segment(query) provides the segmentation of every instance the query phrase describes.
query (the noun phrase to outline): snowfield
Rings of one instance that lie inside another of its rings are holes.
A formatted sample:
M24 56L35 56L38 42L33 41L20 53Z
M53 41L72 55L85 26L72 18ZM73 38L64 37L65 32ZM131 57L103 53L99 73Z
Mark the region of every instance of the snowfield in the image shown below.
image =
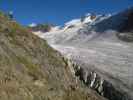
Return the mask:
M84 23L80 25L79 20L76 19L66 24L68 25L72 24L76 26L75 27L56 30L46 33L36 32L35 34L42 38L46 39L51 46L60 52L67 57L71 59L79 65L85 69L89 69L85 71L93 70L98 74L105 80L106 80L112 84L115 88L123 93L127 93L132 99L130 100L133 100L133 43L129 43L119 40L117 36L116 38L117 29L116 31L112 30L118 27L118 23L115 21L119 19L119 21L121 24L124 18L124 17L122 13L120 13L120 14L112 16L97 17L94 21L90 21L89 17L87 15L87 19L89 22L88 24ZM111 21L112 25L109 25L109 21ZM107 27L101 27L103 26L101 25L105 26ZM121 99L124 100L126 99Z
M72 41L71 43L70 40L67 44L67 42L63 44L58 42L58 44L54 44L52 39L48 39L51 37L52 38L54 39L54 38L50 36L49 38L46 38L47 39L52 41L52 42L49 42L50 45L57 50L67 57L71 59L83 67L87 67L90 69L95 71L105 79L112 83L115 87L116 88L121 91L121 90L130 94L131 95L133 95L133 44L131 43L126 43L121 41L117 42L112 42L112 36L111 39L102 39L105 37L100 37L91 41L85 42L87 43L81 41L81 44L79 40L77 43ZM49 37L49 33L47 34L45 34L45 36L48 35ZM93 65L95 67L92 67ZM89 67L90 65L91 67ZM114 39L115 41L115 38Z

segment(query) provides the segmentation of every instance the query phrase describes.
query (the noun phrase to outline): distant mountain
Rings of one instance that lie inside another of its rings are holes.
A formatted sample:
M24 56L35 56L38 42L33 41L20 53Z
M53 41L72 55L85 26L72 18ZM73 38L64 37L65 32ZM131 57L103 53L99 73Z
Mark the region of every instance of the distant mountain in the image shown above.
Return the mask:
M46 33L50 34L49 35L45 34L47 35L43 34L46 32L39 32L41 31L36 32L32 31L37 35L38 35L43 38L43 37L48 38L48 41L54 43L54 42L57 43L62 43L68 41L68 42L72 41L77 42L79 40L81 41L79 42L86 40L85 38L89 39L90 37L90 39L94 37L95 37L96 33L91 30L93 26L105 20L106 19L107 19L111 16L110 14L104 15L98 15L86 14L85 16L78 19L74 19L64 24L64 27L60 28L61 27L57 26L59 28L56 30L52 30ZM82 39L83 38L85 39Z
M81 23L77 26L78 30L77 30L79 34L77 35L79 39L80 37L82 38L85 34L86 36L85 35L86 39L88 36L88 40L93 39L93 38L98 37L104 33L105 35L105 33L109 34L107 33L111 31L113 32L113 31L115 32L117 37L122 40L127 41L133 41L133 34L131 32L133 29L133 20L132 22L133 14L133 8L132 7L125 10L118 13L113 14L111 15L112 14L102 15L96 15L96 16L92 21L91 19L91 15L84 17L83 23L81 25ZM87 19L89 21L84 21ZM78 20L80 20L79 18Z
M127 9L118 13L113 14L111 15L112 14L100 15L90 14L90 13L85 15L80 18L74 19L64 24L64 28L61 29L64 29L77 27L81 28L81 26L84 30L84 28L89 31L102 32L109 31L107 30L120 31L131 31L132 29L133 24L132 26L132 24L133 8L131 7ZM83 27L86 26L88 27Z
M132 19L133 8L130 8L126 9L126 10L119 13L114 14L108 17L101 21L97 22L94 23L90 30L93 30L97 32L104 32L108 30L120 31L125 29L123 28L126 26L129 28L132 26L131 24L132 23L131 19ZM129 26L126 25L129 24L131 25L131 26L127 25Z
M48 24L33 24L35 23L31 24L27 27L32 31L38 32L36 31L45 32L49 32L53 26L54 25Z
M119 13L114 14L111 16L110 17L98 22L99 23L96 23L93 25L88 24L88 27L84 27L83 30L87 30L89 34L90 31L94 31L98 33L105 33L105 32L110 30L118 32L116 35L120 38L119 39L126 41L133 41L133 35L131 31L133 30L133 19L132 21L133 15L133 8L131 8L133 7L129 8Z
M102 16L92 14L88 13L90 14L87 14L83 16L80 16L82 17L78 19L74 19L66 23L65 24L64 29L71 28L73 27L71 26L76 27L80 27L84 25L85 24L91 24L95 22L96 20L100 20L100 17Z

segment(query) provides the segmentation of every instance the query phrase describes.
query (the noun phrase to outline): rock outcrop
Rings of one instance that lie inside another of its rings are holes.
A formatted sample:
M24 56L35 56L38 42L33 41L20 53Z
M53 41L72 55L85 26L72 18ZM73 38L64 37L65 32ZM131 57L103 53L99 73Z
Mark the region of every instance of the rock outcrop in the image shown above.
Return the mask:
M76 77L78 81L78 79L81 81L88 87L88 89L90 88L94 90L99 94L110 100L132 100L128 95L128 94L115 88L110 82L106 80L96 72L93 70L88 70L78 65L74 62L71 60L67 60L67 62L74 68L71 68L73 73L74 75L75 73L75 79Z

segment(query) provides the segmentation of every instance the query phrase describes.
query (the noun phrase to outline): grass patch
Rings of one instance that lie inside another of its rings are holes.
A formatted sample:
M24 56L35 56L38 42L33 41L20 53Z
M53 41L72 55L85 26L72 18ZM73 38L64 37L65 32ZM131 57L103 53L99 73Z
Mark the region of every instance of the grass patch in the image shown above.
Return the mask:
M25 57L17 57L19 62L20 62L25 66L28 71L28 74L33 77L34 80L38 80L41 76L42 77L41 71L39 70L40 68L40 66L36 64L35 64L29 60Z

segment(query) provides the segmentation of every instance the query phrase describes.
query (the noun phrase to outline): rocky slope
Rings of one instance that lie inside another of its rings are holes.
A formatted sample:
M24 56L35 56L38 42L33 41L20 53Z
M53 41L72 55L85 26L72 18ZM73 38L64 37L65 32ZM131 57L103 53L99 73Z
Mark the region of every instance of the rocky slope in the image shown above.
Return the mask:
M80 82L76 82L71 72L70 67L67 60L63 59L63 57L56 51L51 48L51 47L47 45L46 41L39 38L31 33L25 28L24 28L18 24L14 21L11 21L7 18L1 13L0 14L0 100L105 100L99 96L94 92L90 90L87 90Z
M133 43L132 45L133 37L132 28L133 8L129 8L124 11L111 15L99 15L97 16L92 20L87 23L83 23L78 20L72 21L67 24L68 26L73 25L73 27L69 27L56 31L52 31L45 34L37 32L35 34L47 40L50 45L59 51L78 65L76 69L77 75L81 80L85 84L89 87L94 89L95 90L100 94L110 100L132 100L133 98L133 87L132 89L133 83Z

